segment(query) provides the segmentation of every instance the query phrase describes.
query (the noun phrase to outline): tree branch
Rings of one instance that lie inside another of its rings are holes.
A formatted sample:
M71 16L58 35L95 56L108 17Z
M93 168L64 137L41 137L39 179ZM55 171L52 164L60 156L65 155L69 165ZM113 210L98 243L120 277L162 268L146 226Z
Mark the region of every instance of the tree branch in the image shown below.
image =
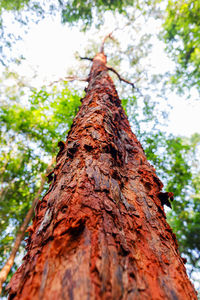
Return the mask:
M104 37L104 38L101 45L100 52L101 53L105 54L104 53L104 45L107 39L109 38L113 40L115 39L112 37L112 33L114 32L112 32L110 33Z
M88 77L86 78L80 78L76 76L66 76L68 77L61 78L55 81L54 81L48 85L50 86L54 85L56 83L63 81L71 81L69 82L77 80L78 81L83 81L87 82L88 81Z
M114 73L118 76L119 80L131 85L134 89L135 87L134 83L131 82L121 77L117 71L113 68L109 66L107 66L107 68L108 70L113 72Z
M93 61L93 59L88 57L80 57L81 60L86 60Z

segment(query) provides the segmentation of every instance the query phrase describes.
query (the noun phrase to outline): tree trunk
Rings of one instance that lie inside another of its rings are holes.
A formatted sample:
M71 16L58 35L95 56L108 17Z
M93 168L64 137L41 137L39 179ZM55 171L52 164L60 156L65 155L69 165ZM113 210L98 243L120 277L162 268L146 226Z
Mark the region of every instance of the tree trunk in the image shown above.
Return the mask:
M0 272L0 295L2 291L2 286L4 282L5 282L10 271L14 263L14 260L17 253L19 249L21 243L24 238L27 227L30 222L34 212L35 207L37 204L41 195L42 191L43 191L46 180L44 176L42 174L41 176L41 180L39 189L36 195L28 212L27 213L25 218L18 232L11 252L9 257L4 266ZM47 174L49 172L55 162L55 159L53 158L48 166L47 170Z
M73 299L77 300L96 299L167 299L172 300L197 299L195 291L186 274L184 263L179 253L176 238L168 224L161 201L162 195L161 190L163 185L156 175L153 167L148 163L141 145L133 134L112 81L107 72L106 58L103 52L95 56L88 80L87 94L82 101L82 105L75 119L65 144L60 143L61 149L57 157L57 164L54 170L53 181L47 193L37 206L33 224L29 229L30 235L27 247L28 251L21 266L12 278L9 284L9 299Z

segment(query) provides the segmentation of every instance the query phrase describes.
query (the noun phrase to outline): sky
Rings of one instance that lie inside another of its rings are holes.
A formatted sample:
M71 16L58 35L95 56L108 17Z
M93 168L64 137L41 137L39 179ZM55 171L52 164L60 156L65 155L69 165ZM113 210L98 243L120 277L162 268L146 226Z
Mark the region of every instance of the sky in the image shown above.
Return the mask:
M27 34L23 36L23 40L13 49L17 56L23 48L23 54L26 59L21 65L17 67L17 72L30 79L35 87L43 84L47 84L65 77L67 74L67 70L72 69L78 64L74 54L79 50L84 52L84 48L87 46L88 40L94 38L94 33L92 30L85 34L81 32L75 27L71 28L67 25L61 25L60 18L57 14L54 18L50 17L44 19L37 24L32 24ZM183 97L178 97L174 92L168 93L168 102L172 107L169 118L167 131L178 135L189 136L195 132L200 132L200 120L199 116L200 110L200 102L196 101L197 95L193 90L193 97L189 100L183 102ZM162 72L170 70L172 63L169 59L164 51L164 44L156 39L151 55L151 62L147 62L151 64L152 72ZM115 28L115 19L108 13L105 24L99 35L103 36L111 31ZM148 28L149 32L156 31L159 25L152 19ZM123 45L129 37L122 31L117 34ZM12 30L19 30L18 28L14 28L8 16L8 26ZM31 79L35 72L37 75L35 79Z

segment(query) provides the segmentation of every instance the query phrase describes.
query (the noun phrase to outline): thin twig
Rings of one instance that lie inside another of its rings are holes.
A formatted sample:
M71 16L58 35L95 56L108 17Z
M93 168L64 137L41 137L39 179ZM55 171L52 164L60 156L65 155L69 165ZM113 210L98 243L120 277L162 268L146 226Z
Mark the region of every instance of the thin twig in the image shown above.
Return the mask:
M88 81L88 77L86 78L80 78L76 76L66 76L68 77L61 78L55 81L54 81L48 85L50 86L54 85L56 83L63 81L71 81L69 82L77 80L78 81L83 81L87 82Z
M81 60L86 60L93 61L93 59L88 57L80 57Z

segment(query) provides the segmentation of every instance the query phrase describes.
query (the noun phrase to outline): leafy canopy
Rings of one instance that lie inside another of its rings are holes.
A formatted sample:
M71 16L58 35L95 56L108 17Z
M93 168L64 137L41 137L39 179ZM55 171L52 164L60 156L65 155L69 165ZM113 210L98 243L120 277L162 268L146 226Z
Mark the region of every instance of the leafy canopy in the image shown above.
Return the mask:
M176 73L172 76L171 80L174 85L180 85L180 92L185 87L189 88L193 86L200 88L200 16L200 0L169 0L168 5L166 11L166 16L165 21L163 25L164 30L163 37L166 43L166 49L167 51L176 63Z
M2 44L1 48L4 48L3 42L6 38L6 44L11 46L14 38L11 33L4 32L4 26L3 15L5 11L13 12L13 16L22 24L28 24L30 21L35 22L49 14L59 13L63 23L67 23L72 25L79 23L84 30L89 27L94 23L94 25L99 25L103 23L103 14L107 11L117 12L126 16L129 22L137 11L144 15L153 16L153 10L157 11L154 17L163 19L163 31L161 35L166 44L166 50L174 61L176 65L176 71L171 77L170 83L182 94L185 87L190 88L193 86L200 88L200 81L199 77L200 71L200 20L199 16L200 12L200 4L199 0L168 0L168 4L166 9L163 8L164 1L158 0L147 1L135 0L90 0L86 1L80 0L64 0L50 1L47 3L43 1L19 0L2 0L0 3L0 35Z

